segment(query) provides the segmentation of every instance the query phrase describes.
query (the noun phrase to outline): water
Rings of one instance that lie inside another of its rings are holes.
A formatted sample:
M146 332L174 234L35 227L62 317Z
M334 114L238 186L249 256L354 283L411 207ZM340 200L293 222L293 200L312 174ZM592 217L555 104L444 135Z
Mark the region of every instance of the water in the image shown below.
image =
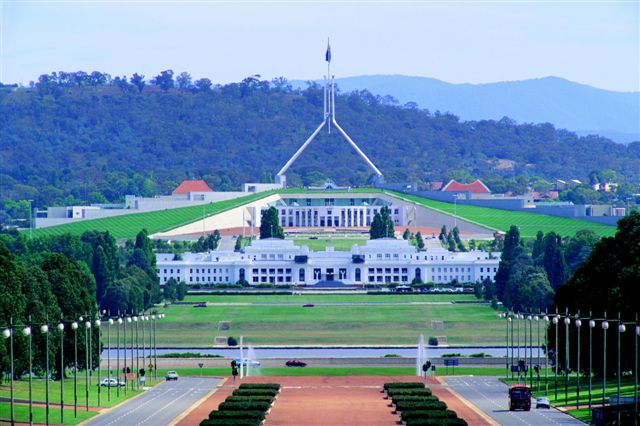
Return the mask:
M257 368L257 359L255 351L253 347L254 346L248 346L246 360L246 375L247 377L251 376L251 371L255 368Z
M424 340L424 336L420 334L420 336L417 348L416 359L416 375L421 378L422 372L422 367L426 359L425 345Z
M416 358L417 346L393 346L391 347L333 347L329 348L273 347L262 347L253 350L259 352L259 359L310 358L332 358L383 357L387 354L396 354L408 358ZM425 350L428 350L430 357L440 357L444 354L459 353L463 356L483 352L494 357L504 357L507 349L503 346L473 347L439 347L425 346ZM178 353L195 353L211 355L216 354L226 358L238 358L238 348L226 348L157 348L157 354ZM111 347L111 357L116 358L116 349ZM102 355L105 359L109 353L105 347ZM149 348L144 353L149 356ZM123 357L123 348L119 355ZM131 350L127 350L128 358Z

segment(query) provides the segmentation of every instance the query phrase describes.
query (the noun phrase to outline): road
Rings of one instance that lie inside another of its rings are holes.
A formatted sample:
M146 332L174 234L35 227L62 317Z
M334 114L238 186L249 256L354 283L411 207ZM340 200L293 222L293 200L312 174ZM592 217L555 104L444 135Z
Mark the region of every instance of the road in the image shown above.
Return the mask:
M507 403L507 386L495 377L452 377L445 380L450 387L501 425L575 425L585 425L582 422L556 409L535 409L534 403L530 412L518 411L510 412Z
M213 389L220 379L183 377L176 381L162 383L138 397L97 416L85 424L89 426L118 426L151 425L155 426L166 425Z

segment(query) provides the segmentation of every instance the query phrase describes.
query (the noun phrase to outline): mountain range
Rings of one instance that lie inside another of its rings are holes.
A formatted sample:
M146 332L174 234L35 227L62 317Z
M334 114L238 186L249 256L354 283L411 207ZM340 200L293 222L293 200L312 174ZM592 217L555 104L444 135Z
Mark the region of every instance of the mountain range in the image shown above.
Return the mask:
M506 116L520 123L551 123L556 127L571 130L580 135L598 134L620 143L627 143L640 140L640 92L616 92L597 88L556 77L549 77L519 81L489 83L485 84L454 84L431 78L399 75L371 75L336 79L339 89L343 92L366 90L376 95L393 97L403 104L415 102L418 108L451 113L465 120L498 120ZM298 88L306 87L306 82L293 80L292 85Z

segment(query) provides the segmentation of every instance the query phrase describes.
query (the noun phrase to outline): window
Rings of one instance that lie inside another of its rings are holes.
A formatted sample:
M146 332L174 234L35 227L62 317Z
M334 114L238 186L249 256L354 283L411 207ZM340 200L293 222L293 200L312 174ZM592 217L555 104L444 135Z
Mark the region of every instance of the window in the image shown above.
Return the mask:
M355 271L355 280L356 282L360 282L361 280L361 272L360 268L356 268Z
M299 269L299 280L300 282L304 282L305 280L305 270L303 269Z
M481 267L480 270L480 272L484 272L484 268Z
M168 273L167 272L167 269L163 269L164 274Z
M245 279L245 270L244 268L240 268L239 273L239 279L240 281L244 281Z

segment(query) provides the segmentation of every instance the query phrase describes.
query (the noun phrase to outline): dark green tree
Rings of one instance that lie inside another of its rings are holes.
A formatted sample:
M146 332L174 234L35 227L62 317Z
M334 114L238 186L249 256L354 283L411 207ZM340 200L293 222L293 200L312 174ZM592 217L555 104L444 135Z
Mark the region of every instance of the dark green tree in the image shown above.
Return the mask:
M554 232L547 233L543 240L544 251L543 256L543 265L552 288L557 289L561 284L565 282L568 277L568 271L561 243L562 243L561 237Z
M175 279L174 278L170 278L165 284L163 288L163 293L165 300L171 301L172 302L176 300L177 298L177 289L178 285Z
M260 239L275 238L284 239L284 231L279 223L278 210L274 207L270 207L264 211L263 209L260 228Z
M411 234L408 228L403 232L402 237L405 240L409 240Z
M137 89L140 94L142 92L145 85L145 81L144 80L145 76L134 73L132 77L130 79L131 84L135 86Z
M174 73L172 69L163 71L152 80L152 83L159 87L165 92L174 87L174 81L173 77Z
M423 250L425 246L425 244L422 236L420 232L418 231L415 236L416 243L417 247L419 250Z

